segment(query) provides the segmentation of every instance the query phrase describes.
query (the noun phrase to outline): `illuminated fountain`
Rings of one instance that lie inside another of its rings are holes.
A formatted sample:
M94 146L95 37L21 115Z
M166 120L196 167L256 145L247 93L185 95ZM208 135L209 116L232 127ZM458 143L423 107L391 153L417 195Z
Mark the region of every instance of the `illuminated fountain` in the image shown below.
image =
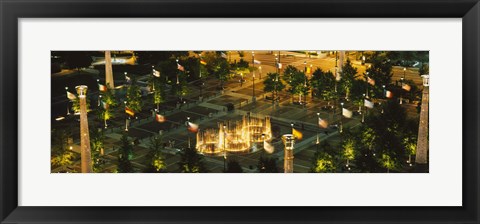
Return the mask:
M257 150L256 144L262 144L264 140L268 141L272 138L270 117L261 118L249 116L243 116L242 120L231 122L219 123L217 129L212 128L204 130L200 130L197 134L196 148L199 153L210 155L220 155L225 152L230 153L246 153L253 152Z

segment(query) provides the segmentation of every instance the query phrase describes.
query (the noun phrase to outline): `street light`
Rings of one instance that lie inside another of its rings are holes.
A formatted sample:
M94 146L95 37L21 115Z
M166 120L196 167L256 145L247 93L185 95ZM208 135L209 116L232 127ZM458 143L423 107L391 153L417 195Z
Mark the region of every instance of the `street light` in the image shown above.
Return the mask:
M191 146L190 134L187 132L188 138L188 148L192 147ZM188 127L188 126L190 122L189 123L190 117L187 117L187 129Z
M403 70L404 72L403 77L405 80L406 68L406 67L405 66Z
M227 132L226 131L226 125L223 125L224 137L223 141L224 145L223 149L224 151L224 156L223 154L224 160L224 173L226 170L226 161L227 157L226 150L226 141L227 137L226 136Z
M400 103L398 104L403 104L403 90L404 89L402 89L400 98ZM403 85L404 79L402 76L401 81L401 88L404 88L403 87Z
M340 128L339 132L342 133L343 131L343 114L340 118ZM342 111L342 115L343 113L344 103L343 102L339 103L341 104Z
M128 116L127 114L125 125L125 131L128 131ZM126 109L127 105L127 101L124 101L125 107Z
M67 100L67 115L70 115L69 107L69 103ZM67 91L67 97L69 95L68 92L68 87L65 87L66 93Z
M256 100L255 91L255 62L254 58L255 54L252 50L252 63L253 67L252 78L252 101L254 104Z
M319 148L318 150L319 144L320 142L318 129L317 130L316 146L316 150L318 154L318 152ZM316 125L320 125L320 114L321 113L317 112L317 119L318 117L317 122L318 124Z

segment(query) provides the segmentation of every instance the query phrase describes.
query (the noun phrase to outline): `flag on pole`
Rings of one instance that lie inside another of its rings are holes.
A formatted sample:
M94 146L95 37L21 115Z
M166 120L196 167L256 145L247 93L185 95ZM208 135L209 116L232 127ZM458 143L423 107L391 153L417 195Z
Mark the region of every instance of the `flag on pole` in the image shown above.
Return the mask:
M367 77L367 80L368 84L369 84L373 86L375 85L375 80L369 77Z
M127 107L125 107L125 111L128 115L133 116L135 115L134 111Z
M223 52L221 52L221 57L226 58L227 58L227 55Z
M320 118L319 117L318 122L319 127L323 128L327 128L328 126L328 122L325 120Z
M306 70L306 74L310 74L311 72L311 67L307 67Z
M99 91L104 92L108 91L107 90L107 87L106 86L99 83L98 82L99 90Z
M125 78L128 83L129 81L130 83L131 79L129 76L125 75Z
M110 107L109 106L106 102L102 101L101 100L101 104L104 110L106 110Z
M410 91L411 90L411 86L407 84L403 84L402 86L402 90L403 89L406 91Z
M342 108L342 115L347 118L352 118L353 114L353 112L345 108Z
M166 120L165 116L164 116L160 114L156 113L155 120L160 123L162 123L166 121Z
M392 98L393 97L393 93L392 92L387 90L386 92L386 96L385 94L386 98Z
M261 61L257 60L254 60L254 64L261 64Z
M274 148L271 144L266 141L264 141L264 150L268 153L270 154L274 152Z
M68 91L67 92L67 98L70 100L75 100L77 98L76 95L75 95L72 93Z
M292 128L292 134L296 139L301 140L303 138L303 134L299 131L294 128Z
M207 62L203 60L200 60L200 63L204 65L207 65Z
M187 129L191 132L195 133L198 132L199 127L198 125L191 122L188 122L188 126Z
M364 106L371 109L374 107L374 103L366 99L364 101Z
M160 71L158 71L154 69L153 71L153 75L156 77L160 77Z
M278 70L279 69L283 68L282 67L282 64L281 63L277 63Z
M181 65L177 63L177 69L181 71L185 71L184 67Z

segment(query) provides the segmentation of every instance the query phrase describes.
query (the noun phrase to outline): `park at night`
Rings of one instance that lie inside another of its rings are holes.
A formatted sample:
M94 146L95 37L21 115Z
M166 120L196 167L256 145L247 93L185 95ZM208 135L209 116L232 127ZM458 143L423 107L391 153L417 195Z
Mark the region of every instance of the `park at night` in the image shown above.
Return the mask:
M172 51L51 51L51 173L429 173L429 168L429 109L429 51L287 50Z

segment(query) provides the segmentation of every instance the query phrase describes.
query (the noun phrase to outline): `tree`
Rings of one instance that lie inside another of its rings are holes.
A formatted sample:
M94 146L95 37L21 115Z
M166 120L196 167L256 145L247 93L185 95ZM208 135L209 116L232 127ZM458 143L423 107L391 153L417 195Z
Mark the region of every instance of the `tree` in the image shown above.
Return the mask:
M343 158L347 160L346 161L347 166L349 166L350 162L351 161L355 159L355 142L353 138L352 137L348 137L342 144L343 152Z
M332 156L330 154L323 152L317 152L314 157L313 165L311 169L311 172L318 173L331 173L336 171L336 168L334 164L334 160Z
M233 160L229 160L227 166L227 170L224 172L229 173L243 173L243 170L239 163L236 160L232 159Z
M302 102L302 96L306 96L307 95L310 88L310 84L308 79L304 72L302 72L290 65L286 67L283 78L286 83L287 83L289 87L287 90L291 95L292 97L292 103L293 101L293 96L296 94L300 95L299 96L299 102Z
M126 107L127 107L132 110L136 113L141 112L142 110L143 103L141 99L142 96L140 87L136 84L136 78L132 76L132 84L128 86L126 93Z
M372 65L365 71L368 73L368 77L373 78L371 79L375 80L375 85L373 89L373 97L374 97L378 98L383 97L383 86L387 86L390 84L392 75L393 75L392 70L392 64L390 60L384 56L380 55L375 55L377 56L372 57Z
M90 132L90 140L91 154L91 158L93 170L95 172L99 172L102 161L102 157L104 149L104 137L103 132L101 129L97 129L93 128Z
M51 141L52 145L51 158L51 168L62 167L60 172L66 172L66 166L74 164L73 163L74 158L75 160L75 154L71 151L68 148L68 140L67 142L68 137L67 133L63 130L59 130L53 129L51 133Z
M162 172L166 169L166 163L165 163L163 154L160 149L163 149L163 141L161 136L150 137L149 153L147 155L147 159L146 159L149 163L145 172L157 173Z
M258 169L260 173L278 173L279 170L278 169L276 164L277 160L275 158L265 157L261 156L258 163L257 168Z
M221 88L223 89L224 86L224 82L228 80L230 77L230 66L227 60L221 56L221 52L204 52L206 53L202 54L202 58L206 61L207 65L206 66L208 73L211 74L221 81Z
M355 80L356 80L358 76L357 73L357 69L353 67L353 66L348 58L345 64L342 68L341 76L340 85L345 93L345 99L348 100L349 98L350 92L354 84L356 84Z
M266 78L263 83L264 85L264 91L267 92L272 93L272 104L275 100L275 96L278 92L283 90L285 87L285 86L279 77L279 74L277 73L268 73Z
M122 145L120 149L119 148L118 165L118 172L123 173L130 173L134 171L133 168L133 164L132 166L131 160L133 157L133 144L128 138L126 134L124 133L121 138L120 140Z
M181 159L179 163L179 167L182 173L202 173L207 172L203 162L203 158L198 154L197 153L195 149L191 148L186 148L180 153Z

